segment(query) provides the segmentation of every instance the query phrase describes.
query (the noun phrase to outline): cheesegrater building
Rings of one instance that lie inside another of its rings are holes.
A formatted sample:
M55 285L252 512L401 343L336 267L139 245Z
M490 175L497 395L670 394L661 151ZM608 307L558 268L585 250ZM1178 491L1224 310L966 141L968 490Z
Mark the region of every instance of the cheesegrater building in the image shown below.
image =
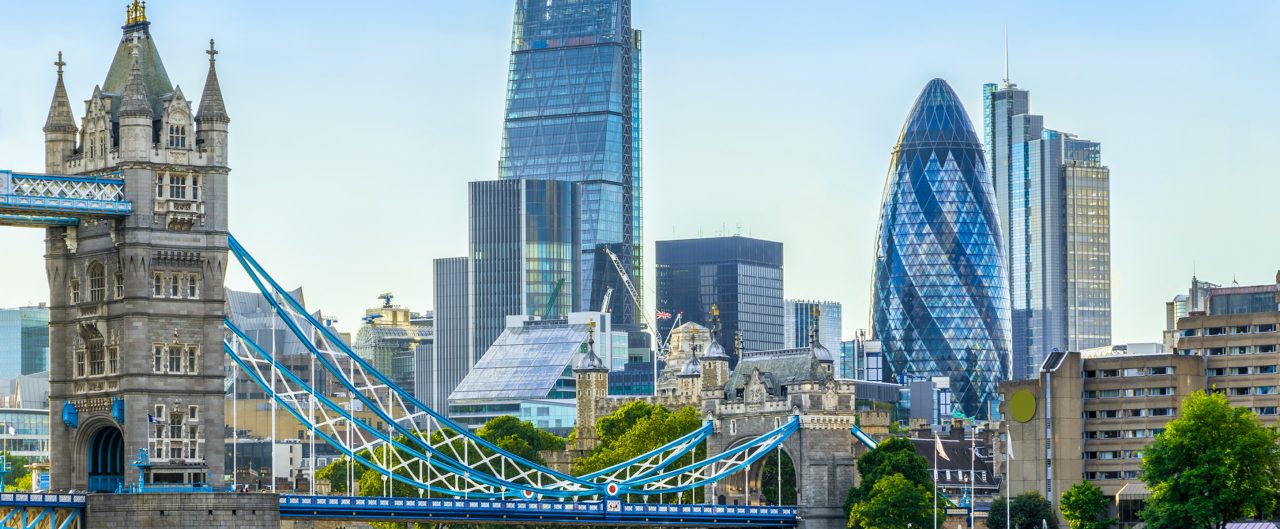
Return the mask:
M936 78L926 85L913 107L893 151L878 230L872 308L873 339L881 341L886 362L885 378L901 383L938 376L948 377L955 401L965 415L986 419L998 401L997 384L1008 377L1009 333L1009 299L1002 236L993 186L985 167L982 146L958 97L946 82Z

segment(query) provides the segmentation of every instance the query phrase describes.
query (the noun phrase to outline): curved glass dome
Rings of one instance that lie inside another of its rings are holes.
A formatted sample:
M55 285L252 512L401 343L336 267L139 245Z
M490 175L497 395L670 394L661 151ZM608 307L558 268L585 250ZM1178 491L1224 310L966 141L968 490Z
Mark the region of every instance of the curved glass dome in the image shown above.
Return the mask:
M947 82L936 78L927 84L912 108L894 149L883 199L877 242L872 312L874 336L880 341L893 379L898 382L940 376L949 377L952 398L965 415L985 418L998 404L997 382L1006 379L1010 339L1010 308L1002 238L992 182L986 170L982 148L962 105Z

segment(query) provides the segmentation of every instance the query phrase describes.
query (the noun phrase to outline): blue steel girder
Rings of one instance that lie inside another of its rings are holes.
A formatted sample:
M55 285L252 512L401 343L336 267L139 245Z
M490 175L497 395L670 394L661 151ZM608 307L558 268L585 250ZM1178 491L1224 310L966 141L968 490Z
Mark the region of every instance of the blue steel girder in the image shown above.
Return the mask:
M80 521L85 507L85 496L81 494L6 493L0 493L0 528L21 529L78 529L81 525Z
M429 522L434 521L461 521L504 524L550 524L695 527L795 527L797 523L797 509L793 507L689 504L627 503L616 499L601 501L553 501L482 499L427 499L374 497L301 496L283 495L279 498L281 519L370 520Z
M95 176L70 176L21 173L0 169L0 225L45 227L43 226L76 225L82 217L122 217L132 214L132 204L126 198L124 181L118 172Z

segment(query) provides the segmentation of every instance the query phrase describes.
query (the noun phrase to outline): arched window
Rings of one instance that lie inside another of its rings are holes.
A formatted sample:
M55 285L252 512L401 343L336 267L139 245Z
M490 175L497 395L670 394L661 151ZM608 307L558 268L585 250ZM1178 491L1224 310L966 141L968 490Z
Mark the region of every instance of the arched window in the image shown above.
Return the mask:
M105 298L105 268L101 262L92 262L88 268L90 301L96 303L102 302Z

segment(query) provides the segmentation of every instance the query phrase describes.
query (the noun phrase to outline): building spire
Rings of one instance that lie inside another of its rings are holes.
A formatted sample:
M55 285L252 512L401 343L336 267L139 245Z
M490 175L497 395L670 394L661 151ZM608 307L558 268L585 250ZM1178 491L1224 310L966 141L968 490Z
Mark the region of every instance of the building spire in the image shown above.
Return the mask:
M225 123L229 122L229 116L227 115L215 68L217 52L214 39L210 39L209 48L206 52L209 56L209 70L206 82L196 117L197 121L219 121Z
M1009 88L1011 87L1009 71L1009 49L1008 28L1007 23L1004 29L1004 49L1004 69L1003 88Z
M60 50L57 61L53 63L57 68L57 78L54 95L43 131L47 133L64 132L75 133L77 129L72 111L66 91L63 76L63 68L66 64Z
M139 61L139 41L135 38L132 44L132 64L128 80L123 93L122 102L119 114L123 117L152 117L153 113L147 93Z

